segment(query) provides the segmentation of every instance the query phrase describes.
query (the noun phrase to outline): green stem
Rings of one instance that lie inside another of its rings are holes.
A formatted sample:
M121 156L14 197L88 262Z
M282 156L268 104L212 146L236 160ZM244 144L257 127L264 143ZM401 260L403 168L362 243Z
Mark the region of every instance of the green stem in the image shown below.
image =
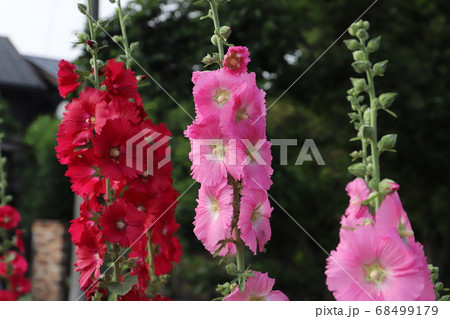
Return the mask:
M2 153L2 149L1 149L3 137L2 133L0 133L0 206L6 205L7 203L6 197L7 179L7 175L4 169L5 169L6 158L3 158Z
M238 271L243 272L245 269L245 257L244 259L245 251L245 245L240 236L240 230L238 229L236 229L236 259Z
M228 178L233 190L233 204L232 202L233 210L233 220L232 225L234 229L236 236L236 260L238 271L245 271L245 262L244 258L245 252L245 245L241 238L240 230L237 225L239 219L240 211L240 188L238 183L233 177L229 175Z
M368 93L370 101L371 122L370 124L373 129L373 136L370 142L373 169L372 170L372 175L374 182L374 189L371 191L378 191L378 186L380 182L380 172L379 159L377 131L377 106L375 103L376 96L373 76L370 70L366 72L368 83L369 88ZM375 211L378 211L380 204L380 198L376 196L375 201ZM369 61L368 54L364 49L364 53L367 61Z
M96 48L95 48L90 47L90 51L92 55L93 63L94 75L94 79L95 89L99 89L100 85L98 73L97 55L97 51ZM95 42L95 33L93 23L92 13L91 0L88 0L87 3L88 18L88 22L90 33L90 39Z
M112 189L110 181L110 179L108 178L105 179L106 187L106 203L109 207L110 204L112 204Z
M150 278L153 283L156 280L155 269L153 251L151 241L151 236L150 232L147 232L148 239L147 243L148 257L148 263L150 266Z
M118 14L119 20L122 36L122 42L124 49L126 57L126 67L129 68L131 67L131 57L129 51L128 39L127 36L125 24L124 22L122 9L120 0L118 0Z
M113 249L113 253L114 271L114 281L117 283L121 282L120 281L120 274L121 270L120 263L117 259L119 258L120 246L119 248L118 244L114 244ZM117 294L113 294L114 300L118 301L118 296Z
M220 26L220 22L219 17L217 5L215 1L216 0L208 0L210 4L211 9L213 16L212 18L214 22L215 31L214 34L219 35ZM224 48L222 38L221 40L220 36L217 42L217 46L218 48L220 61L223 61L224 57Z

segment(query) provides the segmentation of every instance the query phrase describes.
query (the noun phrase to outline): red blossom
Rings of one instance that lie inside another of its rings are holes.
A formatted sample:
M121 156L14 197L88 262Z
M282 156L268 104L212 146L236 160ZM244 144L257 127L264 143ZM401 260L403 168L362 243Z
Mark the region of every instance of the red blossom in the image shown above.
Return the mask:
M0 207L0 227L10 230L9 229L16 228L21 219L19 212L16 209L9 205L5 205Z
M80 76L73 71L77 68L72 64L65 60L61 60L58 65L59 69L57 73L58 78L57 80L58 84L58 88L60 95L64 98L70 93L76 90L81 84L78 80Z

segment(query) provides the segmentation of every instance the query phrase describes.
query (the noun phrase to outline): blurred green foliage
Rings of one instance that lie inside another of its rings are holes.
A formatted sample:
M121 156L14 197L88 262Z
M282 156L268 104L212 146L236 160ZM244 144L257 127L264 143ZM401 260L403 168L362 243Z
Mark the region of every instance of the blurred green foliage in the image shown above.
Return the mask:
M342 42L347 36L342 37L311 69L301 76L308 68L351 24L374 1L316 0L234 0L220 8L221 23L232 27L231 43L248 47L251 53L250 71L256 72L259 83L267 92L267 106L271 105L297 78L302 77L267 113L268 138L299 139L299 146L288 148L288 166L279 166L279 147L273 147L274 183L270 192L277 202L329 252L338 244L339 220L349 202L344 189L352 177L347 173L352 145L348 140L354 134L346 114L350 111L345 92L351 87L349 77L356 75L351 67L352 57ZM448 206L450 169L448 165L450 138L449 77L450 1L405 0L378 1L364 17L371 22L371 35L383 35L381 50L372 57L390 61L385 77L376 81L377 92L396 91L399 95L393 107L400 119L393 119L385 114L380 115L380 134L398 133L397 154L385 154L381 160L381 176L392 178L401 185L400 193L415 230L417 239L423 243L430 262L440 267L443 282L449 281L450 268L449 251L450 240ZM135 59L193 117L191 72L202 68L200 60L214 49L209 40L213 32L212 21L200 21L198 17L207 13L206 3L195 7L191 1L163 0L138 0L130 2L127 9L129 16L128 39L141 42ZM332 298L325 285L324 269L326 254L273 202L275 208L271 219L273 234L265 254L247 257L247 262L276 279L276 286L294 300L320 300ZM184 253L182 262L175 267L167 294L176 299L210 299L216 296L215 285L226 280L225 273L202 247L193 234L192 224L197 194L195 186L180 199L176 216L182 226L179 231ZM149 78L150 86L141 89L150 117L157 122L165 122L173 133L172 143L175 185L181 194L191 183L188 155L189 145L182 132L193 121ZM313 138L327 164L322 167L310 162L298 167L294 164L305 138ZM99 57L106 59L123 53L106 34L101 34L98 41L111 46ZM112 35L120 33L117 19L112 19L107 31ZM134 68L137 74L145 74L136 64ZM88 61L85 56L80 63Z
M21 187L19 201L19 210L21 211L23 224L26 228L30 228L33 221L37 219L56 219L68 222L72 218L73 204L73 195L70 189L69 179L64 176L67 166L63 166L57 161L55 152L56 140L56 133L58 128L59 120L52 116L48 115L42 115L35 119L27 129L24 138L25 149L22 158L23 164L20 168L20 177Z

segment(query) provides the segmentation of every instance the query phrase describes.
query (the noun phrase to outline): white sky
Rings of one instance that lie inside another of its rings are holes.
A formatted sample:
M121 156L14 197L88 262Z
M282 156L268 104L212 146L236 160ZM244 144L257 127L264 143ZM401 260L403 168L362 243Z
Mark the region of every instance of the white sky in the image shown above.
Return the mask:
M85 17L78 11L76 2L86 3L87 0L0 0L0 36L7 36L16 48L22 54L50 58L72 60L78 56L81 49L81 47L74 49L72 43L77 41L75 33L83 31L85 21ZM112 16L115 10L116 4L112 4L107 0L99 0L100 4L100 18L104 18ZM122 0L122 6L125 6L128 0Z

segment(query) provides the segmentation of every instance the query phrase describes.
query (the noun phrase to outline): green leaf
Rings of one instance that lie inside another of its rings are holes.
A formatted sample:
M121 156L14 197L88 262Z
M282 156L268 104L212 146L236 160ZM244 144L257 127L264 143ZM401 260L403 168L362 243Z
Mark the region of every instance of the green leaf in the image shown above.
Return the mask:
M125 275L122 281L118 283L114 282L110 283L107 287L110 292L117 295L122 296L128 293L137 282L138 280L137 276Z
M384 108L381 109L383 110L395 118L398 118L398 116L391 110Z

